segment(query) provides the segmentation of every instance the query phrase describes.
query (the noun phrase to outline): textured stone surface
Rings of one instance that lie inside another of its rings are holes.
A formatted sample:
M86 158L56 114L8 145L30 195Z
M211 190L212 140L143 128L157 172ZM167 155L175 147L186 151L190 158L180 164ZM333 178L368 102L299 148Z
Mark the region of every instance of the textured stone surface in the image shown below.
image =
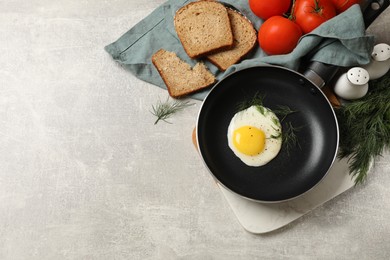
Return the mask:
M167 95L165 91L138 80L120 67L104 52L103 47L113 41L157 7L164 0L132 0L96 1L80 0L58 1L40 0L26 1L18 0L10 1L0 0L0 243L0 259L332 259L390 259L390 176L389 151L378 160L367 182L343 194L280 230L264 235L252 235L243 230L193 148L190 137L201 102L197 102L171 119L172 124L161 123L153 125L155 118L149 111L158 99L165 99ZM390 12L388 11L368 30L389 43Z

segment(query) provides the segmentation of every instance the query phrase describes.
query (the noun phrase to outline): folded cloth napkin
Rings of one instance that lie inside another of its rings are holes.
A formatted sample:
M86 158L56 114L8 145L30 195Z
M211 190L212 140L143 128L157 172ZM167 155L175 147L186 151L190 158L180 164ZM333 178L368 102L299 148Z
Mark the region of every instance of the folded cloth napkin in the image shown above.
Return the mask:
M310 55L310 60L346 67L367 64L370 60L370 56L374 41L374 37L365 35L365 27L361 10L358 5L354 5L346 11L321 25L312 32L303 36L294 50L286 55L277 55L267 56L260 48L256 48L241 62L230 67L227 71L223 72L208 61L203 61L218 80L235 71L249 67L265 64L272 64L287 67L298 71L302 57ZM116 41L106 46L105 50L118 62L138 78L162 88L167 88L151 61L151 56L161 48L174 52L183 60L193 66L199 60L194 60L188 57L181 44L175 31L173 20L176 11L192 0L169 0L157 8L149 15L124 34ZM252 13L246 0L224 0L222 1L236 8L251 21L257 30L263 21ZM205 90L194 94L190 97L203 101L209 90Z

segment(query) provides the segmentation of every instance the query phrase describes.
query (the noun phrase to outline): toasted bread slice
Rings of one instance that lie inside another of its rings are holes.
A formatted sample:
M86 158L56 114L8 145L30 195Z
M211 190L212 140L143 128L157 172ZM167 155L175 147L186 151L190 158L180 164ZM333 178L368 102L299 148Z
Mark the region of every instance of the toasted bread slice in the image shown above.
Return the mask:
M231 25L233 31L234 43L233 48L213 54L207 56L207 59L217 66L220 70L225 71L229 67L234 64L238 62L254 48L256 44L257 40L257 34L252 24L248 19L238 12L229 8L228 9L228 14L230 19Z
M184 6L177 11L174 18L174 26L180 41L184 49L190 58L197 58L225 48L233 46L233 35L227 9L221 4L212 0L208 1L199 1L190 3Z
M152 61L166 85L170 96L178 98L203 89L213 84L217 80L202 62L198 62L193 68L187 63L179 58L176 53L167 51L163 49L161 49L152 55Z

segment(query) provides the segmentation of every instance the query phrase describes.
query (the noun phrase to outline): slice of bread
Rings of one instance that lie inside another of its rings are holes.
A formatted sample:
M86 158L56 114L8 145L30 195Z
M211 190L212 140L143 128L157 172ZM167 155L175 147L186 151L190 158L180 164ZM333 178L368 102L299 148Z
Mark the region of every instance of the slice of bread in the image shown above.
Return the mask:
M190 58L197 58L225 48L233 46L233 35L227 10L221 3L209 0L203 0L190 3L184 6L177 11L174 18L174 26L180 41L184 49Z
M228 9L228 13L231 24L232 30L233 30L234 42L233 48L213 54L207 56L207 59L217 66L220 70L225 71L229 67L234 64L238 62L254 48L256 44L257 40L257 34L251 22L245 17L238 12L229 8Z
M152 55L152 61L166 85L168 90L169 95L175 98L178 98L203 89L213 84L216 80L216 79L202 62L198 62L193 68L187 63L179 58L176 53L167 51L163 49L161 49Z

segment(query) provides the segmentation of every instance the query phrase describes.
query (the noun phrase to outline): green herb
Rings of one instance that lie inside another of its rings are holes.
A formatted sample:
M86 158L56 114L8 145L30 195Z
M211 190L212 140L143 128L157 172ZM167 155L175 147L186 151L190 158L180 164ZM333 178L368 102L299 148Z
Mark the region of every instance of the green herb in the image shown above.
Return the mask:
M272 116L271 120L279 129L281 127L280 122L277 118L273 117Z
M167 123L171 123L166 120L170 117L175 113L189 106L193 105L193 103L188 102L190 101L186 101L176 100L170 101L168 96L167 101L163 102L162 103L160 99L156 105L157 106L152 106L152 110L154 110L150 112L157 117L157 119L154 124L156 124L161 120Z
M265 115L266 111L266 108L262 106L258 105L255 106L258 111L263 115Z
M277 135L271 135L270 138L273 139L277 139L282 137L282 133L278 133Z
M271 137L276 138L277 138L281 137L281 133L279 131L280 131L281 125L280 127L280 123L278 127L278 125L275 126L277 127L275 127L271 125L271 127L274 131L279 132L279 133L278 132L277 136L271 135Z
M293 113L298 112L293 110L287 106L279 105L276 110L275 108L273 111L280 119L280 121L283 121L286 117L287 116Z
M349 167L350 173L355 179L355 184L362 183L366 178L371 164L377 156L381 155L385 149L390 148L390 72L381 78L370 82L370 91L366 96L359 100L347 104L335 110L338 119L340 131L340 141L338 158L349 158Z
M288 122L284 128L284 129L282 137L282 142L285 146L286 150L288 154L291 149L292 148L297 146L301 149L297 135L297 132L303 127L294 127L291 122Z
M263 105L263 101L265 97L265 95L259 92L257 92L253 95L252 99L248 99L238 104L237 109L237 111L241 111L246 109L252 106L256 106L260 113L264 115L266 110ZM280 105L276 107L278 108L272 110L281 120L279 121L283 121L287 115L297 112L287 106L281 105Z
M286 150L287 154L289 154L290 150L294 147L298 146L301 149L298 138L297 133L302 127L294 127L291 122L287 122L283 128L283 134L281 133L276 134L278 135L271 135L270 138L273 139L277 139L282 138L282 143L284 146Z
M246 100L238 104L237 109L239 111L245 110L246 109L252 106L263 106L264 95L259 92L256 92L251 99Z

